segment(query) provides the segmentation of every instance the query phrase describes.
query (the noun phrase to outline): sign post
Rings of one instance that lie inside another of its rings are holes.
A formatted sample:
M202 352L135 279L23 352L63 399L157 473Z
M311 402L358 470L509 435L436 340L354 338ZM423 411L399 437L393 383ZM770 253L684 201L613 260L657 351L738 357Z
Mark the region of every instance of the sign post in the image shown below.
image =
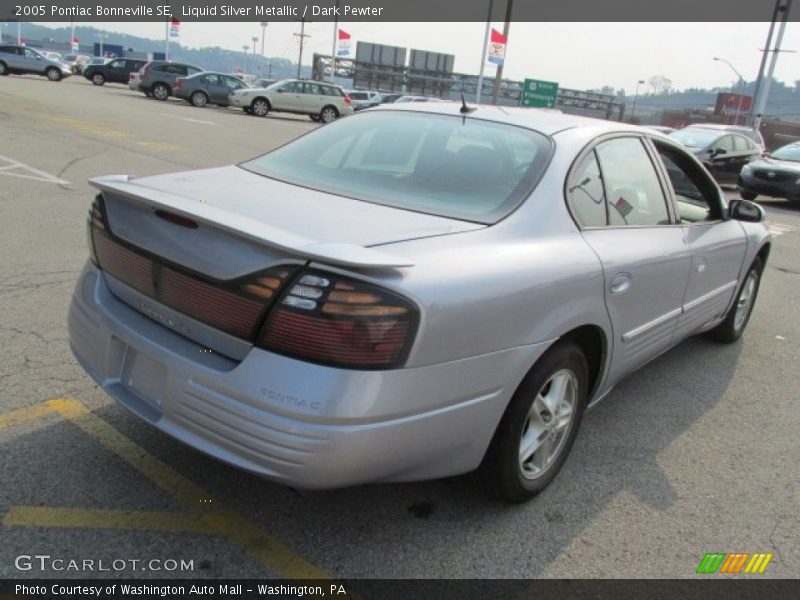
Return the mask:
M521 106L526 107L554 108L557 96L559 84L555 82L530 79L525 79L522 92L521 102Z

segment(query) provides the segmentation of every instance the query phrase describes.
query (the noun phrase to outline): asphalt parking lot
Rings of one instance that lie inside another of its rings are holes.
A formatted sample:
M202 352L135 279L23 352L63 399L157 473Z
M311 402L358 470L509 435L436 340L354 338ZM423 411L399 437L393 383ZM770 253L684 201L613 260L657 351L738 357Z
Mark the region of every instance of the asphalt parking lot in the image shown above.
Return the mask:
M156 577L327 577L342 578L691 577L706 552L774 552L764 577L793 578L800 574L800 443L800 380L800 206L776 200L763 202L775 240L754 314L742 342L724 347L700 338L688 340L628 379L587 416L565 469L543 495L522 506L503 505L486 497L471 477L401 485L380 485L302 494L225 466L161 434L111 401L76 364L67 345L66 316L73 285L87 256L85 222L93 191L85 181L94 175L122 173L138 175L223 165L252 157L318 126L306 118L273 115L262 120L228 108L198 109L177 101L157 102L117 85L97 87L78 77L54 84L42 78L13 76L0 79L0 467L0 577L131 576ZM103 572L19 570L15 557L38 554L64 559L125 560L124 568ZM180 562L191 562L192 570L181 571Z

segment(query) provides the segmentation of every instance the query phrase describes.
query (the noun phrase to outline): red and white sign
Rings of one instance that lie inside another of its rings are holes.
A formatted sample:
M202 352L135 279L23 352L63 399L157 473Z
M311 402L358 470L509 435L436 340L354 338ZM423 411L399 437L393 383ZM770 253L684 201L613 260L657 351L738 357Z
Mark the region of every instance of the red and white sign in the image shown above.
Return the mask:
M743 115L748 113L751 109L753 97L748 95L733 93L718 93L717 100L715 106L715 114L725 116Z
M507 37L502 34L493 28L492 27L490 42L488 50L487 59L490 62L499 66L503 64L505 56L507 41Z
M349 56L350 54L351 35L340 28L338 31L338 35L337 56Z
M71 41L71 52L76 55L79 51L79 40L77 37L73 37Z
M178 38L180 35L180 21L176 19L172 19L170 23L169 30L169 38Z

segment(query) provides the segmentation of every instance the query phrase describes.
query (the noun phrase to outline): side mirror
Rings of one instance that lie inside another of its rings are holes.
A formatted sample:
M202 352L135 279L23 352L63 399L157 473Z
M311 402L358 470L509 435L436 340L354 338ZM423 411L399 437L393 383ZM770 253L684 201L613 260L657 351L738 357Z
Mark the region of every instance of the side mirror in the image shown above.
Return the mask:
M723 148L717 147L715 148L709 149L709 154L713 157L720 155L728 154L727 153L727 151Z
M753 222L757 223L765 220L765 212L763 208L754 202L742 199L734 199L729 202L728 211L730 218L745 222Z

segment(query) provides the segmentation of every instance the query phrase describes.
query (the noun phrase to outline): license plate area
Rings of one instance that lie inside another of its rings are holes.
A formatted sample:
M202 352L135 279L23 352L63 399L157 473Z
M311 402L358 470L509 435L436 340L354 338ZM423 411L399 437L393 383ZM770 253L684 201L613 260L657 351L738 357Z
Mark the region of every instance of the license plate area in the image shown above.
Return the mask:
M125 389L134 394L146 403L161 412L166 387L167 369L163 364L159 363L140 351L128 346L126 350L120 380Z

